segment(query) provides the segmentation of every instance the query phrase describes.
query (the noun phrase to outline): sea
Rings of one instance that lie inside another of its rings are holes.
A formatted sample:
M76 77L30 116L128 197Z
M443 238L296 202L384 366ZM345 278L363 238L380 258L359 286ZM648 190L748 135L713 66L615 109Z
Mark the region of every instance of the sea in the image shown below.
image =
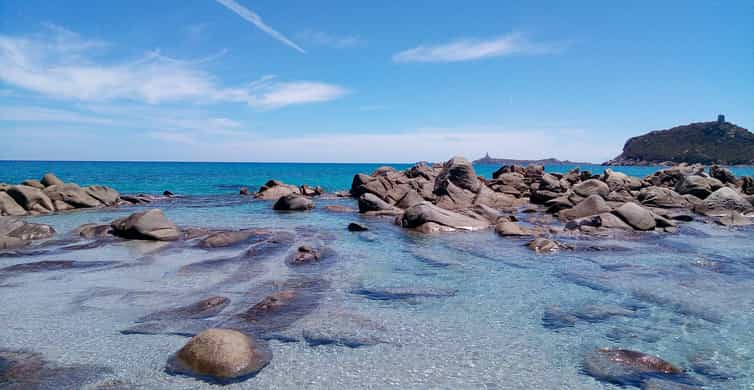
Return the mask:
M176 197L147 205L81 211L32 217L28 221L53 225L58 234L33 250L0 254L0 268L47 260L72 260L93 266L37 272L0 272L0 350L39 352L49 364L49 373L40 380L40 388L83 388L163 389L620 389L622 385L589 375L584 368L590 352L598 348L630 349L657 356L683 369L684 383L711 389L754 389L754 229L732 229L699 220L683 224L676 234L646 233L634 238L596 237L561 238L577 249L548 255L537 254L525 247L527 240L501 238L492 231L425 235L404 231L389 218L330 212L324 206L335 205L356 208L356 200L331 196L315 198L316 208L309 212L281 213L273 211L271 202L237 195L241 186L254 190L272 178L288 183L318 185L331 192L348 189L355 173L370 173L382 165L403 169L410 164L356 164L0 161L0 182L16 183L52 172L68 183L109 185L123 194L173 192ZM274 356L269 365L252 378L226 386L165 372L166 360L186 343L191 330L218 325L253 306L271 291L292 285L311 290L312 304L276 329L266 340ZM247 247L204 249L190 244L117 241L104 245L70 245L70 231L85 223L104 223L149 208L159 208L181 228L234 229L252 228L287 233L294 237L290 251L267 257L250 266L230 261ZM231 302L218 316L200 319L164 318L153 335L128 333L145 315L191 304L209 296L226 296ZM286 260L299 244L329 249L330 257L320 265L300 268L288 266ZM660 167L613 167L632 176L647 176ZM499 166L476 165L477 173L488 178ZM353 221L369 227L367 232L350 232L345 228ZM737 175L754 175L751 167L732 167ZM575 166L546 166L549 172L567 172ZM597 174L604 166L580 166ZM4 368L0 358L0 388ZM518 215L526 225L528 214ZM634 389L639 383L623 383Z

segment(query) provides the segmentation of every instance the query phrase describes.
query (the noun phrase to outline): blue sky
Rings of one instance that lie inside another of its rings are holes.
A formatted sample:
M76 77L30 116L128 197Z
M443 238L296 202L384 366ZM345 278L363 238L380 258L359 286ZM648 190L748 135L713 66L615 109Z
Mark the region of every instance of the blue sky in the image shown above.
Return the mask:
M509 158L557 158L600 162L618 155L627 137L684 123L713 120L718 113L748 129L754 128L754 7L750 1L633 1L629 2L435 1L402 2L202 0L122 1L72 1L2 0L0 12L0 159L232 161L390 162L439 161L459 153L473 159L486 153Z

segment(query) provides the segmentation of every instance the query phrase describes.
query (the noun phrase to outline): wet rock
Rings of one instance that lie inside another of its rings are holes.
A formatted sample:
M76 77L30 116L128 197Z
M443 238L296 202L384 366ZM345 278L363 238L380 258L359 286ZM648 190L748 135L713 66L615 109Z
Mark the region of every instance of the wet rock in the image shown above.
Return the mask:
M368 227L362 224L353 222L348 225L348 230L354 232L358 232L365 231L369 230Z
M319 251L309 246L300 246L297 251L289 261L289 264L294 265L310 264L311 263L319 262L321 258L321 255Z
M342 213L351 213L356 212L356 210L350 207L338 205L328 205L323 207L324 210L329 212Z
M602 197L607 196L610 191L608 185L601 181L596 179L590 179L573 186L572 189L573 192L578 195L585 198L589 197L593 195L598 195Z
M522 227L515 222L506 221L502 221L497 223L495 227L495 231L500 235L506 237L526 236L530 236L534 234L534 231Z
M273 206L273 210L284 211L303 211L310 210L314 208L314 202L310 199L301 195L295 194L291 194L280 197Z
M92 223L88 223L80 226L72 231L72 234L87 239L100 238L110 237L111 225L100 225Z
M54 211L54 206L48 196L40 189L28 186L20 185L11 187L7 190L7 194L13 198L21 207L28 211L34 211L42 213L48 213Z
M372 193L365 193L358 198L359 213L365 213L371 211L375 211L392 210L394 207L388 203L381 199L376 195Z
M625 203L612 212L619 217L630 226L637 230L645 231L654 229L656 225L655 215L649 210L642 207L635 203Z
M219 296L212 296L189 305L165 310L158 311L140 318L136 322L160 321L165 320L188 319L201 319L214 317L224 310L230 304L230 298Z
M249 189L246 187L241 187L238 194L246 196L250 195Z
M379 324L360 315L338 311L325 311L327 312L316 313L302 320L303 329L301 333L304 340L311 346L333 345L353 348L357 348L375 345L383 342L384 328Z
M52 237L55 233L55 229L48 225L32 223L24 223L23 225L6 234L10 237L15 237L25 241L30 241L44 239Z
M284 196L295 194L300 194L300 190L297 186L289 185L285 184L277 180L271 180L261 187L255 196L256 198L268 200L276 200Z
M192 376L198 378L221 383L231 383L245 380L261 371L271 360L272 354L266 344L237 331L226 329L209 329L192 338L189 342L169 359L166 368L167 373Z
M323 188L318 186L316 187L312 187L308 185L303 185L301 186L300 187L300 192L302 195L311 197L315 196L319 196L323 194L324 194L324 192Z
M173 241L181 238L181 233L175 224L168 220L160 209L152 209L147 211L135 213L129 216L115 220L111 224L112 231L114 235L129 239L153 240L164 241Z
M168 190L164 190L162 195L166 197L173 197L174 195L174 193Z
M752 218L744 216L743 214L733 211L732 211L727 214L721 216L716 219L715 222L723 226L733 227L740 226L746 226L754 224Z
M670 379L679 378L684 374L682 370L667 362L657 357L630 350L620 349L598 349L586 354L583 364L585 373L599 380L623 386L638 386L647 379L653 378L663 378Z
M571 220L600 214L610 212L611 208L606 203L602 196L598 195L591 195L572 208L563 210L559 212L559 216L563 219L567 220Z
M55 174L51 173L46 173L41 180L41 184L45 187L53 186L54 185L63 185L64 183L62 180L58 178Z
M255 242L263 240L265 236L260 231L254 230L243 230L239 231L225 231L213 233L199 241L198 247L206 249L217 248L241 245L251 242Z
M551 253L556 252L563 247L561 244L556 241L550 239L544 238L536 238L531 241L527 243L527 247L537 253Z
M0 192L0 215L17 216L21 216L27 214L26 210L22 207L9 195L5 192Z
M398 287L394 288L361 288L352 290L352 293L363 296L371 300L385 301L390 300L411 300L419 298L437 298L454 296L458 291L454 289L432 288L408 287Z
M687 176L674 187L675 191L682 195L690 194L702 199L706 198L714 191L722 187L723 185L719 180L709 177L693 175L694 176Z
M462 214L447 210L441 208L428 202L422 202L411 207L406 210L401 219L401 225L406 228L417 228L426 223L434 223L456 230L480 230L485 229L490 226L488 222L469 217Z
M44 261L18 264L0 269L0 273L31 273L53 271L71 269L84 269L101 267L114 264L116 262L104 261L82 261L60 260L48 260Z

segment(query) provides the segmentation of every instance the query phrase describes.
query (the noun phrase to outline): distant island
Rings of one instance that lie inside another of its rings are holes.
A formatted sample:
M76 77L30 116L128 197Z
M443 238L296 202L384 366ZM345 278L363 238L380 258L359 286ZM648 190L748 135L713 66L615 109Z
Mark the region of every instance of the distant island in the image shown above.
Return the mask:
M535 160L523 160L499 158L493 158L488 153L483 157L473 161L473 164L484 165L518 165L522 166L535 165L589 165L594 164L587 162L575 162L567 160L560 160L555 158L551 158Z
M754 165L754 134L746 129L725 121L725 117L719 114L718 121L693 123L664 130L656 130L641 136L630 138L626 143L623 149L623 153L614 159L602 164L604 165L670 165L680 163L691 163L731 165Z

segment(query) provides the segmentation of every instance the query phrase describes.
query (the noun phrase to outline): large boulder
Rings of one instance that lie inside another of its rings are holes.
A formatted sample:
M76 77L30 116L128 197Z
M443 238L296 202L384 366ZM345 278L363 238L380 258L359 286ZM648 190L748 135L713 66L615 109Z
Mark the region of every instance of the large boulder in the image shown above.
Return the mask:
M642 182L639 178L632 177L620 172L615 172L608 168L603 172L602 180L607 184L611 191L628 190L639 190L642 186Z
M9 195L5 192L0 192L0 215L17 216L25 215L27 214L26 210L22 207Z
M407 208L401 219L401 226L408 228L417 228L426 223L434 223L457 230L479 230L489 228L489 223L485 221L477 219L458 213L444 209L425 201Z
M691 165L681 164L667 169L658 171L644 179L653 185L658 186L674 187L688 176L697 175L704 173L704 167L700 165Z
M46 213L54 211L55 209L53 204L49 197L41 190L37 188L21 185L12 186L7 190L7 194L13 198L21 207L28 211L34 211L42 213Z
M463 157L457 156L444 163L442 170L436 180L435 185L435 192L439 195L448 195L448 186L452 184L461 189L470 191L474 193L478 192L481 183L471 163Z
M656 227L655 215L649 210L635 203L630 202L624 204L613 211L613 213L622 219L622 220L635 229L643 231L652 230Z
M102 205L100 201L88 194L86 190L73 183L68 183L61 185L55 185L45 188L44 193L53 201L58 201L72 206L75 208L91 208L98 207ZM61 208L60 205L56 209Z
M372 211L392 210L394 207L380 198L376 195L372 193L363 193L358 199L359 212L364 213Z
M607 196L610 191L610 189L607 184L599 180L595 179L590 179L573 186L572 191L576 194L582 197L588 197L592 195L598 195L602 197Z
M644 206L663 208L689 208L691 205L687 198L669 188L654 186L653 186L642 189L637 198Z
M730 183L736 183L736 177L729 169L722 167L718 165L714 165L709 168L709 173L711 177L716 179L725 184Z
M106 206L112 206L117 204L120 199L120 195L117 191L112 188L106 186L96 185L91 185L83 188L86 193Z
M496 233L502 236L507 237L513 237L530 236L534 234L532 230L524 228L515 222L503 220L496 224L495 229Z
M494 179L488 183L490 188L495 191L520 197L529 190L529 186L525 183L524 176L519 173L511 172L509 173L504 173L500 174Z
M304 196L293 193L292 194L286 195L278 199L273 206L273 210L284 211L304 211L309 210L314 208L314 202L310 199Z
M512 195L493 191L483 184L482 184L473 202L474 205L482 205L490 207L494 209L500 209L512 207L517 203L517 199Z
M169 373L185 375L213 380L222 383L230 383L243 380L254 375L264 368L271 361L272 353L265 344L235 330L213 328L204 331L195 336L168 360L166 369Z
M177 240L181 237L181 233L177 226L167 219L160 209L152 209L147 211L135 213L127 217L121 218L116 220L111 223L112 231L114 235L129 239L155 240L162 241L173 241Z
M687 176L675 186L675 191L682 195L690 194L702 199L704 199L716 190L722 187L724 185L718 180L710 177L695 175Z
M745 212L752 209L752 203L747 200L746 198L736 191L728 187L722 187L710 195L703 201L701 205L697 206L696 210L704 214L716 215L723 211L731 211ZM728 214L724 212L721 214Z
M54 174L52 173L48 173L43 176L44 177L40 180L41 184L47 187L55 185L62 185L65 183Z
M263 185L255 195L255 199L256 198L267 200L276 200L284 196L292 194L300 194L300 189L296 186L284 184L284 183L277 180L270 180L264 185Z
M39 189L44 189L45 187L39 180L31 179L27 179L22 182L21 185L27 186Z
M559 215L562 219L571 220L596 215L611 211L611 209L601 195L596 194L589 196L572 208L559 211Z

